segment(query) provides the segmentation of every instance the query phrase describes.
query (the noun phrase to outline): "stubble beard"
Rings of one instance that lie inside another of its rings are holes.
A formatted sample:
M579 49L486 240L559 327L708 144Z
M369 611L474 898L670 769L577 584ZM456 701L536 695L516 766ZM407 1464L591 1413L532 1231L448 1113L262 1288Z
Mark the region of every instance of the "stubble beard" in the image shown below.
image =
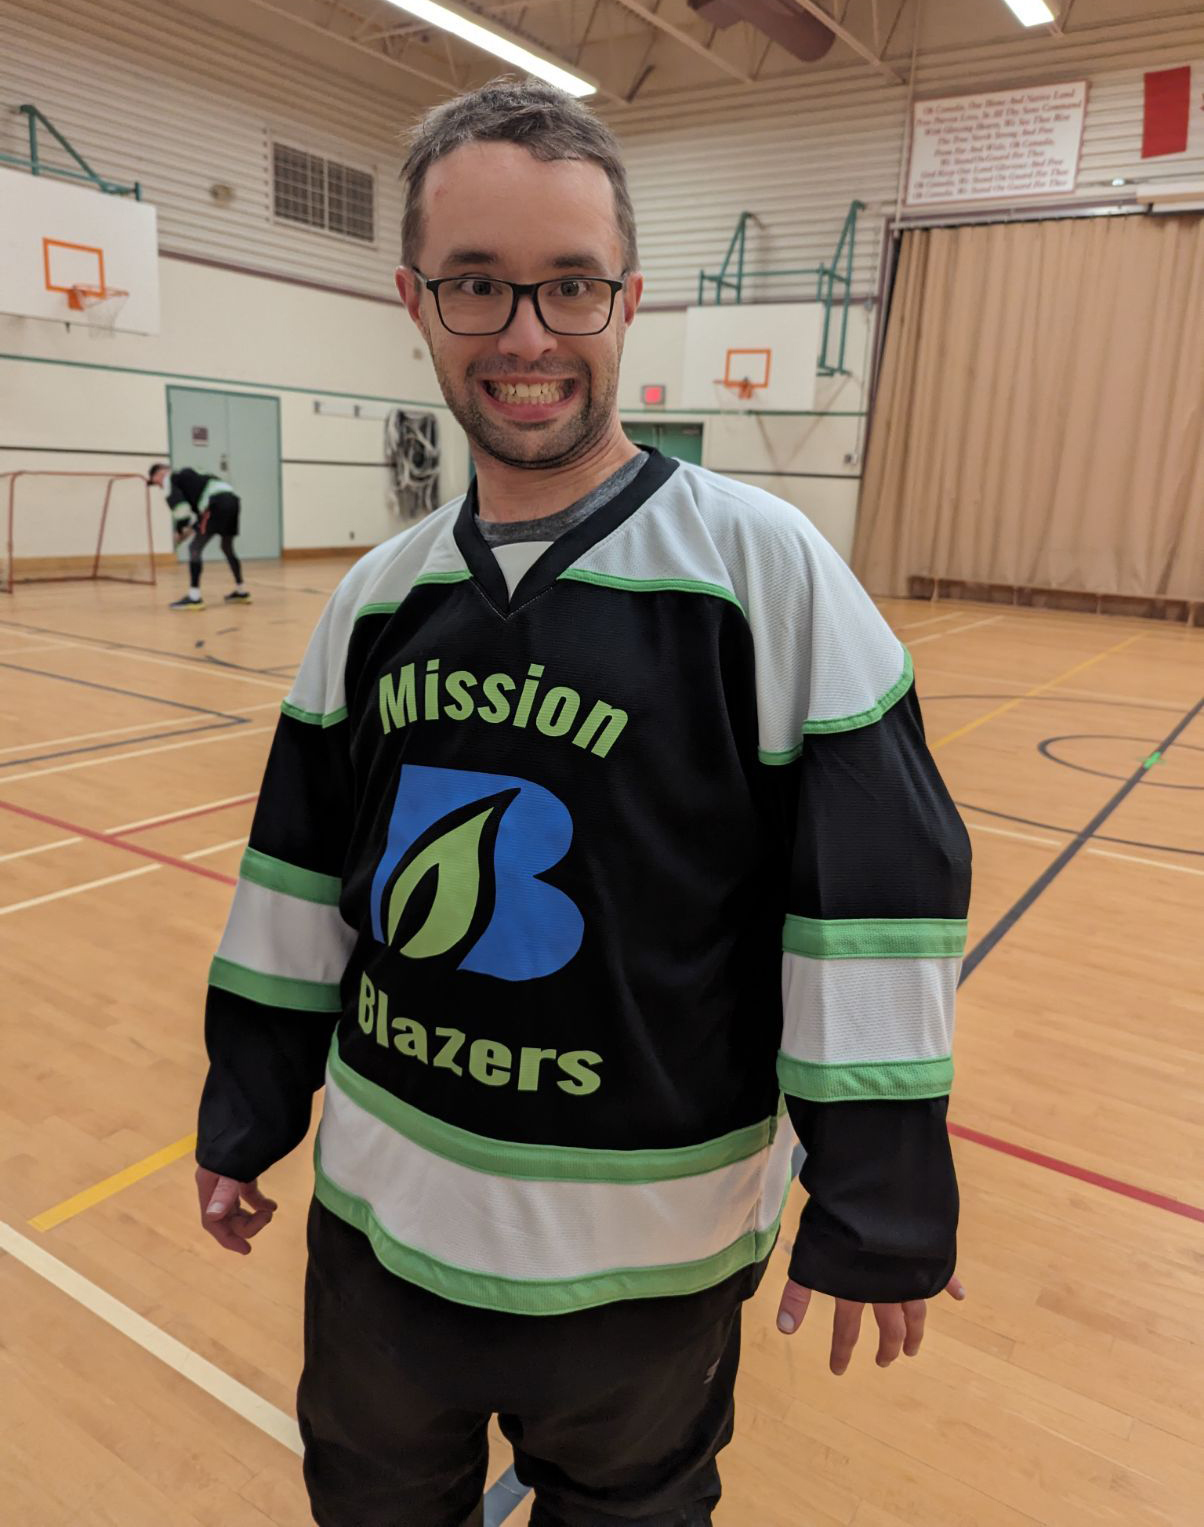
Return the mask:
M532 424L506 423L490 418L478 399L472 368L460 382L445 370L438 355L432 351L432 359L441 391L454 418L460 424L475 451L483 452L504 465L523 470L543 470L568 466L588 454L609 431L617 393L618 361L595 388L597 374L586 367L574 375L577 385L574 413L566 420ZM520 455L516 449L520 442L527 442L528 449Z

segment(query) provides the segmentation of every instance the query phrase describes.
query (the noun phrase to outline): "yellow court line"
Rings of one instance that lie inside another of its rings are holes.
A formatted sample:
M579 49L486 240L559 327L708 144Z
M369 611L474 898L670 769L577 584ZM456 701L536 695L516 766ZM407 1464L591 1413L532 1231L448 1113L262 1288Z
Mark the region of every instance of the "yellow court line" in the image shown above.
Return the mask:
M49 1230L167 1165L193 1152L196 1144L195 1132L183 1138L113 1175L99 1182L31 1219L29 1224L41 1231Z
M1132 636L1096 655L1076 665L1060 675L1028 690L1023 695L1010 700L948 734L931 745L933 751L966 735L1014 708L1026 699L1037 696L1101 661L1105 658L1130 646L1143 639L1146 633L1142 632Z

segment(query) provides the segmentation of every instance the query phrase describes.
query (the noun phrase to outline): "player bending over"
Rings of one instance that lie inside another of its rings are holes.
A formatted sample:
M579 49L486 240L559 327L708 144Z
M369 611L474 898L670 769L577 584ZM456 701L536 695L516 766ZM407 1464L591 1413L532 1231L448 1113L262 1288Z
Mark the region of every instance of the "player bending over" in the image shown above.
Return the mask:
M186 594L171 603L170 608L180 610L198 610L205 607L200 588L203 549L216 535L235 580L235 588L225 596L225 602L249 603L252 595L243 583L240 561L234 550L234 539L239 532L240 500L230 484L219 478L187 467L173 471L167 463L155 463L148 472L148 482L164 489L173 519L175 545L191 535L189 554L190 585Z

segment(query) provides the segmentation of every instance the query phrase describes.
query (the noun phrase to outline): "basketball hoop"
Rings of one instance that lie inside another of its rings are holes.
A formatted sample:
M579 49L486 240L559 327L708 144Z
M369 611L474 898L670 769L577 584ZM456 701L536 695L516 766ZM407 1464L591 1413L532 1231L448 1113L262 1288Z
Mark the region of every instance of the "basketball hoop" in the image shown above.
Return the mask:
M106 286L96 287L73 285L66 290L68 307L74 312L87 312L89 333L94 337L112 337L116 319L129 296L129 291Z
M773 351L763 348L727 348L725 356L724 377L713 379L716 386L741 403L748 403L758 391L763 391L769 386ZM723 393L717 395L722 399Z

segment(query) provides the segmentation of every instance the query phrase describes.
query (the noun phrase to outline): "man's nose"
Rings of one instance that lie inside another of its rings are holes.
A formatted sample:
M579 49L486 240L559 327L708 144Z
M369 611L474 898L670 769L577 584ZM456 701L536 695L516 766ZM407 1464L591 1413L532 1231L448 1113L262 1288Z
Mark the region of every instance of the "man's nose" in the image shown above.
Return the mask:
M499 351L527 359L536 359L556 349L556 339L542 324L536 312L533 295L524 295L519 299L516 311L508 327L499 337Z

